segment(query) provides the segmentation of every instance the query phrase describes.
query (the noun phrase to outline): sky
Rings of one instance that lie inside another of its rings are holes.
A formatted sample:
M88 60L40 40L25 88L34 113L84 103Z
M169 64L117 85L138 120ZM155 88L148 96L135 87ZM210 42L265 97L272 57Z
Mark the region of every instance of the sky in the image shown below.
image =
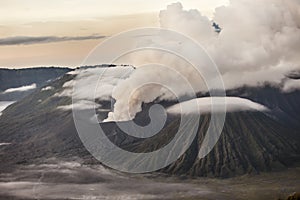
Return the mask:
M159 26L159 11L165 9L167 5L177 2L176 0L154 0L150 1L132 0L112 0L108 1L100 0L54 0L50 1L42 0L29 0L25 1L17 0L0 0L0 67L11 68L16 68L42 66L62 66L75 67L79 66L91 50L100 43L107 38L123 31L141 27L154 27ZM228 0L180 0L185 9L197 9L203 14L209 17L213 17L215 8L224 5L228 5Z

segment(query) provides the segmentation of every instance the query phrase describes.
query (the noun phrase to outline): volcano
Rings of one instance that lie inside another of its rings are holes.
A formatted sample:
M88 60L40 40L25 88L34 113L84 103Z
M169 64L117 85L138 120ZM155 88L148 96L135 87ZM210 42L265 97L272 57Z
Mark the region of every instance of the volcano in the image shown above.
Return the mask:
M157 172L175 175L195 177L201 176L216 177L230 177L244 174L283 170L298 164L300 160L299 114L300 91L296 90L288 93L282 91L278 88L268 85L261 87L245 87L227 91L228 96L243 98L266 107L268 111L252 109L227 111L225 124L218 142L207 156L200 159L198 155L211 118L211 113L201 114L196 136L187 150L179 159ZM1 146L0 163L2 171L9 171L20 165L28 165L34 163L43 163L44 159L56 157L56 158L67 159L72 157L81 159L88 164L101 164L86 150L77 133L74 123L71 106L72 102L71 96L59 94L66 93L68 84L78 76L75 72L65 74L62 78L53 81L37 89L32 93L4 110L0 120L0 142L7 144ZM154 136L144 139L134 137L122 131L115 122L102 122L111 110L110 103L111 99L96 98L96 104L101 105L97 110L99 124L113 143L128 151L141 153L154 151L168 144L177 132L181 117L179 114L168 114L167 121L162 130ZM156 100L152 103L144 104L141 112L136 115L134 121L139 124L146 125L149 121L149 109L153 103L160 104L167 109L178 102ZM94 76L91 71L104 68L116 70L133 70L133 68L126 66L117 67L113 66L99 66L95 68L86 67L80 70L86 70L86 76ZM190 134L187 130L184 134ZM44 88L52 88L47 90Z

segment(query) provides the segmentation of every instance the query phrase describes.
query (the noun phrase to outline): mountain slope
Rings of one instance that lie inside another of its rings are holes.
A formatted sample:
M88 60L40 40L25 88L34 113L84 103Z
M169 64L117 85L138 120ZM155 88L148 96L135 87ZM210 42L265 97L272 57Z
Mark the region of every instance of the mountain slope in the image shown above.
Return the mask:
M188 151L176 162L163 171L171 173L187 174L193 176L214 176L229 177L254 172L270 171L284 168L291 165L294 161L299 161L299 139L296 132L291 129L282 126L262 113L250 112L243 112L239 113L228 113L226 119L225 125L219 140L217 144L211 152L204 159L198 159L196 156L204 136L203 126L208 124L202 123L196 139Z
M247 173L253 173L283 169L298 163L300 153L299 146L299 129L289 125L268 113L264 113L256 111L239 112L227 113L225 125L218 143L204 160L196 158L210 120L210 115L202 115L200 121L200 126L197 131L197 135L189 149L175 162L160 171L164 173L193 176L205 176L228 177L240 175ZM11 170L15 166L40 162L44 159L54 157L67 159L73 157L78 157L88 163L98 163L84 147L79 138L74 125L71 109L58 109L63 106L72 104L71 97L57 95L64 90L63 86L77 75L66 74L61 78L49 84L53 89L47 90L38 89L30 95L6 109L0 119L0 143L11 143L0 147L0 166L2 171ZM123 133L114 122L102 123L100 124L110 139L123 149L134 152L147 152L155 150L164 146L173 138L177 131L180 118L179 116L168 116L168 122L158 134L148 139L138 139ZM137 115L136 121L144 125L149 122L148 111L149 105L144 105L142 112ZM98 114L105 118L109 108L101 107L105 110L99 110ZM267 102L278 102L278 107L282 103L270 95ZM287 102L285 106L298 107L297 102L291 103ZM160 102L167 107L176 102ZM242 93L236 90L236 96L242 96ZM254 95L261 96L250 90ZM275 94L284 96L287 94Z

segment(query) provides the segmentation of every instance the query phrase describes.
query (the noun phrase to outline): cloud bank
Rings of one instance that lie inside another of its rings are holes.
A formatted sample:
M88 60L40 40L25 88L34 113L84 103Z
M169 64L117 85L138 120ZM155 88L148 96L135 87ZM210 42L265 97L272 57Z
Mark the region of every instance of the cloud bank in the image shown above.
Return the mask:
M90 36L82 36L72 37L68 36L64 37L50 36L43 36L39 37L27 36L19 36L3 38L0 38L0 46L17 45L25 45L36 44L51 43L58 42L73 41L92 40L105 38L107 36L92 35Z

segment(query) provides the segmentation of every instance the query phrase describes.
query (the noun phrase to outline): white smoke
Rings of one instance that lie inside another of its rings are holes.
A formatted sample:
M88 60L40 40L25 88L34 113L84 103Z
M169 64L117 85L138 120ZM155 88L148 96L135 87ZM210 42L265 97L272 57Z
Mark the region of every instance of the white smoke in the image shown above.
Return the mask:
M142 103L148 103L152 102L158 98L162 100L168 100L183 96L183 95L192 96L194 91L203 88L203 84L195 85L203 80L200 75L196 73L194 68L187 68L184 72L185 65L181 65L178 63L173 65L173 69L165 66L158 65L154 65L139 67L134 71L128 79L122 80L113 91L112 96L116 101L114 108L114 112L109 113L108 121L125 121L134 118L136 113L142 110ZM192 85L189 83L195 83Z
M184 34L192 38L202 45L216 63L222 75L226 89L233 89L244 85L255 86L264 84L266 82L277 84L281 83L287 73L300 70L300 0L231 0L229 5L217 8L213 19L221 28L221 32L217 33L215 29L212 25L213 22L196 10L190 10L186 11L180 3L176 3L168 6L167 9L160 12L160 23L162 28L171 29ZM113 93L113 97L116 101L114 112L109 114L108 120L125 120L132 119L141 108L142 103L152 101L158 97L162 99L167 99L171 97L162 87L154 84L145 88L141 89L136 92L131 91L140 87L146 81L155 83L158 79L163 80L175 88L181 85L177 79L169 73L164 73L156 68L144 70L143 68L138 68L130 77L116 87ZM178 59L174 59L172 55L159 52L141 52L133 56L126 58L128 62L136 66L149 63L160 63L175 69L177 72L191 83L195 91L206 91L207 89L201 77L186 63ZM168 45L183 49L191 54L195 52L187 47L185 47L185 41L177 41L178 45L174 45L172 38L162 38L165 40L158 39L154 36L149 38L149 44L163 42ZM180 95L186 95L184 87L179 92ZM197 63L201 66L205 66L207 63Z
M242 1L232 0L228 7L217 8L214 20L223 28L221 34L217 37L216 41L212 46L208 46L208 50L211 54L219 67L224 76L223 76L226 86L230 88L238 87L242 84L253 85L261 84L266 81L269 82L280 83L287 72L300 69L300 61L299 57L300 47L300 1L296 0L244 0Z
M197 10L191 10L187 11L183 10L183 6L179 3L168 5L166 10L161 11L159 16L160 18L160 24L162 28L171 29L185 34L199 41L206 43L218 35L213 28L211 22L208 17L204 16Z
M63 86L64 90L61 92L54 95L55 96L67 96L72 97L79 100L85 100L94 101L94 99L110 100L112 91L114 87L118 84L121 79L126 79L133 69L132 67L115 66L117 67L101 67L95 68L79 69L68 73L76 76L76 78L70 81L66 82ZM94 90L93 84L97 83L98 87ZM77 87L75 91L72 90L76 83Z
M223 76L225 84L228 89L237 87L243 84L248 85L255 85L269 82L280 83L287 71L300 70L300 60L299 56L300 48L300 1L296 0L231 0L229 6L224 6L216 9L214 20L222 28L221 33L217 35L214 31L210 21L195 10L185 11L179 2L168 7L167 10L161 12L160 17L161 27L168 28L183 33L197 40L206 49L218 66Z

